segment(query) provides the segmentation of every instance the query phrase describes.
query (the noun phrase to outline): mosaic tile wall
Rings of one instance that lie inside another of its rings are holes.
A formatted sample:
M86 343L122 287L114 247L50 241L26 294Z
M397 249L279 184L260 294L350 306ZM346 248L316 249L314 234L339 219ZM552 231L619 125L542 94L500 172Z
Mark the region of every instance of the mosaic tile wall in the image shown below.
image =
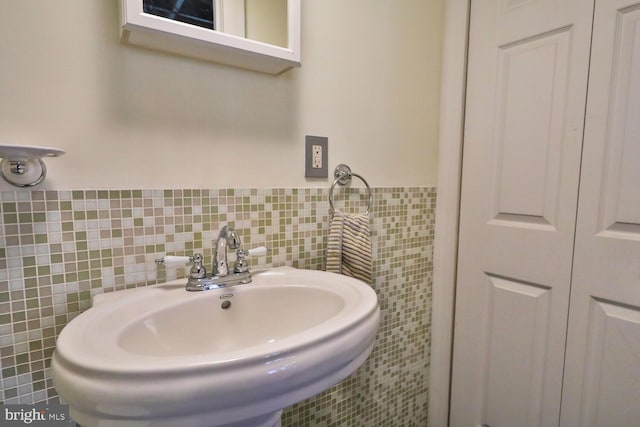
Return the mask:
M230 224L238 230L246 248L265 245L271 249L268 255L251 260L254 267L287 265L307 269L322 269L329 221L328 188L315 189L274 189L43 191L0 192L0 361L1 401L8 404L20 403L55 402L58 398L50 378L49 364L57 335L68 322L90 306L91 297L99 293L152 284L186 276L186 268L171 269L157 266L153 261L165 254L184 255L202 251L207 261L211 259L213 241L223 224ZM366 363L349 378L324 393L286 409L283 418L283 426L401 426L426 425L427 412L430 329L432 246L434 230L435 189L418 187L404 188L375 188L371 218L374 264L374 287L379 297L382 313L382 321L375 348ZM362 189L338 190L334 199L336 208L351 212L364 211L368 195Z

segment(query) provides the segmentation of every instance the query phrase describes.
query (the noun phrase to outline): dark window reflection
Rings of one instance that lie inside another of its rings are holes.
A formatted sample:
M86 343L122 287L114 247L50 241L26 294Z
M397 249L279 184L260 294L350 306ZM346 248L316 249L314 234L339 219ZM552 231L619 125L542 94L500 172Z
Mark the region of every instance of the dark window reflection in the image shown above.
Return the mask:
M194 25L211 29L215 29L214 24L214 11L213 0L143 0L143 8L144 12L150 14Z

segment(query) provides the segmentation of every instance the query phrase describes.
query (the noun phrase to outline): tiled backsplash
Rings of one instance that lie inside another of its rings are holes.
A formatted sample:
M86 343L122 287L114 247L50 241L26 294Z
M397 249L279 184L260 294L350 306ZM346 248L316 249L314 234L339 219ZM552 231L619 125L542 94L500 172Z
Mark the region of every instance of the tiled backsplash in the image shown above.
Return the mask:
M253 268L286 265L307 269L323 269L329 218L328 189L227 189L38 191L0 192L0 360L2 391L1 400L5 403L32 403L58 400L50 376L49 366L57 335L71 319L90 306L91 296L99 293L156 283L186 275L186 269L157 267L154 260L165 254L186 255L201 251L208 263L212 255L212 245L220 228L228 223L237 229L246 248L265 245L271 249L267 256L249 260ZM426 425L430 329L432 257L436 189L423 187L373 188L374 202L370 213L374 259L373 286L379 297L383 317L374 350L365 364L350 377L324 393L284 410L283 426L395 426ZM333 201L337 209L352 212L364 211L368 200L365 191L340 189Z

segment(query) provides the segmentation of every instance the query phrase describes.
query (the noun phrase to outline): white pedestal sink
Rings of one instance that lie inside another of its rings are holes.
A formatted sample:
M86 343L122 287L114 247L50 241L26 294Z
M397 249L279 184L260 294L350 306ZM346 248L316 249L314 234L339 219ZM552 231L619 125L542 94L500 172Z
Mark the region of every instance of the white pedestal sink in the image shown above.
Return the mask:
M361 365L371 352L379 323L379 308L375 292L363 282L337 274L283 267L256 273L251 284L199 292L184 291L184 280L96 296L93 307L70 322L60 334L52 361L53 380L58 393L70 406L72 418L85 427L188 426L199 427L228 426L240 427L279 426L281 409L319 393L345 378Z

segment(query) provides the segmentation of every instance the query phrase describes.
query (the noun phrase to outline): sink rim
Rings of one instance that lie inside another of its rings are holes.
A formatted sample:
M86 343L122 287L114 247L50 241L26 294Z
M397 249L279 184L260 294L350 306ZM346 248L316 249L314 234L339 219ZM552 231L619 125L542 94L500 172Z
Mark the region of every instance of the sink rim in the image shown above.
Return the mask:
M78 316L84 319L80 322L71 322L62 330L56 345L55 355L58 363L87 372L141 376L148 375L171 375L186 372L192 373L200 371L212 372L247 365L320 344L365 321L379 309L376 293L362 282L356 287L351 278L333 273L319 272L334 275L331 282L319 284L301 282L313 279L314 270L299 270L288 267L279 267L254 273L253 283L199 292L184 291L184 278L157 285L128 290L119 298L112 296L111 301L100 303ZM343 307L327 320L272 343L265 343L231 351L160 356L135 353L122 348L118 342L121 335L131 324L139 322L151 314L169 309L173 306L185 304L197 298L213 299L212 303L217 305L219 296L233 292L235 300L257 287L264 289L268 287L280 288L289 286L298 287L309 287L337 294L345 300ZM115 315L123 310L133 306L139 307L139 311L131 318ZM274 283L285 279L291 283ZM115 324L107 321L115 319Z

